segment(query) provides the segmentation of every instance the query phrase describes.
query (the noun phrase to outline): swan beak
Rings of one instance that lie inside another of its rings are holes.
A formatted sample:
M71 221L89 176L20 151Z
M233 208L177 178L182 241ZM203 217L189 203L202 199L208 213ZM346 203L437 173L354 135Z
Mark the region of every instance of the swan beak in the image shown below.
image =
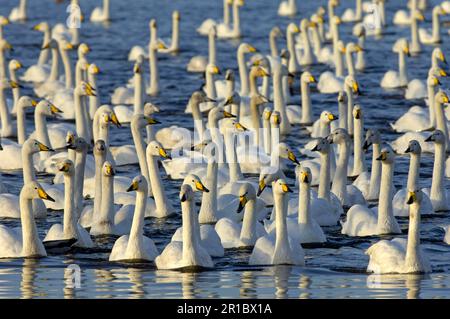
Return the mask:
M217 102L217 100L210 98L206 96L205 97L205 102L213 102L213 103Z
M248 48L250 53L255 53L257 51L256 48L250 45L249 46Z
M137 181L133 181L132 183L126 191L129 192L138 190L138 183Z
M258 73L259 76L262 77L270 77L270 75L264 68L260 68L259 72Z
M433 135L431 135L425 139L425 142L433 142L434 140L434 139Z
M10 22L8 18L3 17L0 21L0 25L4 26L10 24Z
M11 88L14 89L19 88L23 88L23 86L18 83L18 82L10 80L9 83Z
M209 189L208 189L204 186L202 182L198 181L196 181L195 184L196 189L199 191L205 192L208 193L209 191Z
M74 46L70 43L67 43L65 48L67 49L65 50L73 50Z
M404 51L404 52L409 58L411 56L410 51L408 46L406 46L403 51Z
M369 142L371 141L365 140L363 147L364 151L367 151L371 145L373 143Z
M95 91L91 85L87 83L86 84L86 88L85 86L86 94L89 96L96 96Z
M223 112L225 118L236 118L236 116L226 111Z
M376 159L376 160L381 161L385 161L387 159L387 155L386 152L382 152L380 156L377 158Z
M298 165L300 165L300 164L295 155L290 149L288 152L288 159L294 163Z
M65 163L61 166L60 166L58 170L62 172L68 172L70 169L71 165L69 163Z
M315 147L310 150L314 152L315 151L319 151L319 149L318 144L314 146Z
M328 117L329 121L333 121L337 119L338 119L338 117L331 113L327 115L329 116Z
M166 152L166 150L161 147L159 149L159 153L161 157L165 159L170 159L171 161L172 157Z
M360 94L359 86L357 82L355 80L352 85L353 92L359 94Z
M362 110L358 109L356 110L355 111L355 117L354 115L355 119L361 119L361 111Z
M187 199L187 198L186 194L183 194L180 199L181 202L185 202Z
M440 85L441 85L441 83L438 78L435 77L434 80L434 84L435 86Z
M161 124L161 122L155 119L150 117L145 117L147 118L147 122L149 125L160 124Z
M408 147L405 151L404 153L411 153L411 149L408 145Z
M231 96L227 98L224 104L224 106L230 105L233 104L233 96Z
M302 172L301 175L301 181L304 183L309 184L310 182L310 178L308 173L306 172Z
M238 122L236 123L235 124L235 128L239 131L245 131L249 130L240 123Z
M259 197L266 187L266 184L264 180L262 180L259 182L257 196Z
M237 211L238 214L241 213L245 206L248 201L247 197L245 196L247 195L242 195L244 196L240 196L239 201L239 205Z
M282 184L281 187L282 187L282 191L285 193L289 193L287 192L293 193L293 192L289 187L287 184Z
M270 111L268 111L264 113L264 118L265 120L269 120L271 116L272 112Z
M447 95L444 93L443 92L442 102L446 104L447 103L449 103L449 99Z
M116 125L117 128L120 128L121 126L121 124L118 119L116 114L113 112L111 115L111 122Z
M409 191L408 196L406 203L409 205L413 204L416 200L416 194L414 192L410 192Z
M54 151L53 149L41 143L37 144L39 145L39 151Z
M39 188L38 187L38 192L39 198L53 202L55 202L55 200L49 195L43 190L45 189Z
M51 104L50 109L52 114L62 113L64 112L55 106L56 105Z
M276 115L272 114L274 124L279 125L281 122L280 116L275 114Z
M99 74L100 72L100 70L98 66L93 64L90 65L92 65L91 72L94 74Z
M133 67L133 72L136 73L140 73L141 72L141 68L140 68L139 64L135 64L134 69Z
M50 42L41 47L41 50L49 49L50 47Z
M105 169L106 171L106 175L110 176L114 176L115 174L114 167L113 169L112 165L106 165Z
M443 53L441 53L440 56L441 61L445 64L447 64L447 61Z
M311 75L309 78L309 82L312 83L316 83L317 82L315 77Z
M220 74L220 70L217 66L213 66L212 69L212 74Z
M447 74L443 69L439 69L439 75L442 77L446 77L447 75Z
M360 52L364 51L362 47L358 45L356 45L356 52Z

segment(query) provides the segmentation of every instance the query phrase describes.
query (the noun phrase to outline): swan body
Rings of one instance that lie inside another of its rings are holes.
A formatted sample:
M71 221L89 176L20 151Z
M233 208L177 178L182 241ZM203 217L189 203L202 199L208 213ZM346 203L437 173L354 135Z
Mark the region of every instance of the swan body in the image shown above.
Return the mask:
M96 7L92 12L90 18L91 22L106 22L110 21L110 0L103 0L103 7Z
M296 0L285 0L280 3L278 9L278 15L283 16L295 16L297 13L297 9Z
M381 87L386 88L391 88L406 87L408 84L407 69L405 59L405 55L409 55L409 45L406 39L401 38L394 44L393 49L394 52L398 53L399 57L399 71L390 70L385 73L380 83Z

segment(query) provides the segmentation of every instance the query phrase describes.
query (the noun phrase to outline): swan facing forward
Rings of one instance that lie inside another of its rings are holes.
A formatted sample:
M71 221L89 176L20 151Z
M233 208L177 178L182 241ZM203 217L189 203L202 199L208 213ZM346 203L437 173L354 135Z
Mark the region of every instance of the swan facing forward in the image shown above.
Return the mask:
M409 191L407 198L407 204L410 205L410 211L408 235L408 239L400 238L396 238L390 241L383 240L371 246L366 252L370 258L369 264L367 269L369 272L380 273L426 273L431 272L431 266L420 246L420 208L423 196L423 192L419 190Z

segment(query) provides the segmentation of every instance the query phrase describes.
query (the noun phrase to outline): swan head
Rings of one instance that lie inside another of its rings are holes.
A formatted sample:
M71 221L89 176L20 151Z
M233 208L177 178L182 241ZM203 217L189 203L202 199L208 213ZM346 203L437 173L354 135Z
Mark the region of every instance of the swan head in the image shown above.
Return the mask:
M255 106L258 106L267 103L271 102L270 101L268 98L260 94L256 94L251 97L251 99L254 103ZM259 111L259 108L258 109Z
M78 48L78 54L79 56L83 56L87 54L91 51L91 48L85 43L81 43Z
M353 28L353 35L357 37L362 37L366 35L366 29L363 23L357 23Z
M347 97L344 91L340 91L338 92L338 96L337 98L338 102L343 103L345 103L347 99Z
M338 116L334 115L332 112L328 111L322 111L321 115L320 116L320 121L325 124L329 125L332 122L338 119Z
M424 16L420 11L421 10L415 10L411 15L411 19L413 19L419 21L425 21L425 17Z
M145 177L141 175L137 175L139 176L134 177L131 184L126 191L128 192L135 191L140 191L146 193L148 192L148 185L147 181Z
M212 64L208 64L206 68L206 72L210 74L216 75L221 73L219 68L216 65Z
M324 22L324 20L323 15L319 14L320 13L316 13L311 15L310 19L313 24L312 23L311 27L317 27L318 24L323 24Z
M345 43L341 40L340 39L337 43L337 47L336 45L338 51L341 53L346 53L346 48Z
M363 148L365 151L373 144L380 144L381 142L381 137L380 132L376 129L368 129L366 133L366 135L364 143Z
M419 189L417 190L412 190L408 191L408 193L406 197L406 204L411 205L414 203L421 203L421 202L423 198L423 192Z
M18 101L18 107L26 108L27 107L36 107L37 105L37 101L28 96L21 96Z
M276 26L271 29L271 35L274 37L284 37L284 35L281 29L279 28L281 27Z
M360 92L359 83L358 83L353 75L347 75L344 82L345 86L351 89L354 94L360 94Z
M259 77L270 77L270 75L266 70L266 69L260 66L252 66L251 69L250 73L252 76Z
M301 183L308 184L310 184L312 180L312 174L310 168L301 165L296 167L296 175Z
M7 41L4 39L0 39L0 50L4 51L7 50L11 51L13 48L11 44Z
M411 140L408 144L408 146L406 150L405 149L405 153L408 153L417 155L421 154L422 149L418 141L416 140Z
M58 49L59 47L58 41L56 39L52 38L52 39L43 45L41 49L43 50L46 49Z
M446 71L439 67L433 67L429 69L429 71L428 76L433 75L437 77L447 77L448 75Z
M408 41L406 38L399 38L395 43L393 47L393 52L399 53L402 52L406 54L408 56L410 56L409 42Z
M300 30L303 31L307 31L307 29L308 29L310 25L310 21L306 18L303 18L300 22L299 27L300 25Z
M200 178L196 175L194 174L190 174L186 176L183 181L183 185L189 185L193 191L207 192L208 193L209 191L202 182Z
M447 64L447 62L444 54L441 48L439 47L438 47L434 49L432 53L433 58L439 59L441 61L445 64Z
M272 111L270 118L270 120L271 124L275 127L278 127L280 125L281 121L281 116L279 112L277 111Z
M9 24L10 23L9 19L3 16L0 16L0 26L4 26Z
M256 200L256 192L252 184L246 182L241 185L238 195L239 197L239 205L237 211L237 213L241 213L245 206L249 201L253 201Z
M436 5L433 9L432 11L433 15L445 15L447 14L445 10L443 9L441 5Z
M212 144L214 144L213 147L215 147L215 145L212 141L212 140L208 138L196 144L191 145L191 151L203 152L206 148Z
M138 59L134 65L133 68L133 73L138 74L142 74L142 64L143 62L138 61L139 59L138 57ZM142 57L142 55L139 55L139 57Z
M353 108L353 113L352 111L353 117L356 120L361 120L363 118L363 114L361 106L359 104L355 104Z
M290 23L287 27L287 33L291 34L295 34L300 33L300 29L298 27L295 23Z
M429 137L425 139L425 142L433 142L437 144L445 144L446 142L446 138L444 134L441 130L435 130Z
M66 147L70 145L73 145L75 141L76 137L76 134L74 132L70 131L68 131L66 135L65 142L66 140Z
M234 119L230 118L231 119L224 119L223 124L223 126L222 126L225 131L225 132L230 131L236 134L248 131L249 130L240 123Z
M152 114L160 112L160 108L152 103L148 102L144 104L144 115L149 116L153 115Z
M92 63L93 64L89 64L87 71L91 74L95 75L99 73L100 73L100 69L99 68L96 64Z
M317 81L315 77L308 71L304 71L300 77L302 82L309 83L316 83Z
M62 39L57 41L59 49L61 50L68 51L73 50L74 47L73 46L71 43L64 39Z
M43 32L46 32L50 30L49 25L48 23L44 21L44 22L39 23L34 26L33 26L32 30Z
M259 178L257 196L260 196L261 194L265 189L267 185L269 185L276 180L282 176L283 176L282 172L280 168L270 167L263 167L261 170Z
M74 165L72 161L68 159L62 159L57 162L56 165L57 170L64 173L64 174L73 175L74 173Z
M257 52L256 48L251 45L247 43L243 43L239 46L238 50L239 52L246 53L255 53Z
M61 111L61 110L52 103L46 100L42 100L36 105L36 109L35 112L39 114L43 114L47 116L54 116L64 112Z
M194 105L198 105L202 103L211 102L215 102L217 101L210 98L202 91L194 91L193 94L192 94L189 102L191 106ZM159 113L159 108L158 111Z
M240 7L244 6L245 2L244 0L234 0L233 4L238 7Z
M17 70L21 69L23 66L18 60L14 59L12 59L11 61L10 59L9 65L9 69L12 70L16 71Z
M86 152L88 148L88 143L81 137L76 137L71 145L68 144L67 147L69 149L75 150L75 152L80 153Z
M194 200L194 192L190 185L184 184L181 187L179 197L181 202L190 202Z
M160 124L160 122L152 117L144 115L145 114L137 114L132 117L132 125L141 128L148 126L146 125L151 125Z
M45 191L39 183L35 181L31 181L33 182L26 183L22 188L22 189L20 193L20 197L23 197L30 200L35 199L40 199L47 200L52 202L56 201L47 193Z
M79 83L75 89L75 90L79 95L86 96L96 96L96 94L95 90L89 83L82 81L80 84Z
M176 11L173 11L172 16L173 19L177 21L180 21L181 20L180 13L178 10L174 10Z
M349 135L346 129L341 128L337 128L339 129L335 129L332 133L329 134L327 138L329 143L332 144L350 143L351 140Z
M347 43L345 51L351 53L357 52L361 52L363 50L359 45L352 42L348 42L350 43Z
M115 176L115 170L113 166L109 161L105 161L103 165L102 170L104 176L111 177Z
M151 141L148 145L146 151L147 155L153 156L160 157L163 159L169 159L171 160L172 158L168 153L161 145L159 142L155 141Z
M326 13L326 9L322 6L319 6L316 11L316 14L321 17L324 17Z
M390 164L394 163L395 158L395 154L391 147L387 147L389 146L382 148L380 155L376 160L380 161L383 163Z
M233 95L232 95L225 100L224 106L233 105L240 105L241 101L241 97L240 97L239 93L235 92L233 92Z
M445 105L449 103L449 98L447 94L444 91L440 90L435 94L435 101L441 104L441 105Z
M278 152L279 157L285 159L289 160L294 163L298 165L300 165L300 163L291 149L286 143L279 143L278 146Z
M441 83L438 76L434 75L436 74L434 73L431 74L430 73L427 79L427 85L433 87L435 87L441 85Z
M227 69L225 73L225 79L226 81L230 81L234 82L235 80L235 75L233 70L231 69Z
M279 194L284 195L288 193L294 193L284 179L279 179L272 184L273 191L275 194Z
M323 154L327 154L328 153L330 148L330 144L327 138L320 138L317 143L313 149L312 150L312 151L316 151Z
M214 122L218 121L222 119L229 118L236 118L236 115L234 115L228 112L222 107L215 107L209 112L208 116L208 120Z
M34 154L43 151L54 151L53 149L45 145L34 139L32 139L30 138L23 143L22 149L31 154Z
M100 139L96 141L94 145L93 150L94 155L101 156L106 154L106 145L104 141Z
M150 29L154 29L157 28L157 24L156 19L151 19L149 22L149 27Z
M268 106L264 109L264 110L262 114L262 117L264 121L269 121L271 117L272 112L272 108Z

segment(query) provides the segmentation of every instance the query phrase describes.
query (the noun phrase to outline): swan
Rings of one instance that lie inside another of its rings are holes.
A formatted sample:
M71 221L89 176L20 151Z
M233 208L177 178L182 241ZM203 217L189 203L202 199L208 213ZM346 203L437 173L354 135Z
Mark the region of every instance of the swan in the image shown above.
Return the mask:
M280 2L278 9L278 15L283 16L295 16L297 13L297 9L296 0L285 0Z
M17 60L16 59L12 59L11 61L10 59L8 66L10 77L10 83L12 83L11 87L12 85L13 100L7 100L8 107L11 111L14 115L17 111L17 102L21 95L21 87L22 87L19 83L16 73L16 71L22 68L23 67L21 63Z
M446 225L448 226L444 227L445 234L444 241L446 243L450 245L450 225Z
M346 49L342 41L340 41L336 44L336 48L334 51L335 73L328 71L324 72L320 75L319 80L317 86L319 92L326 94L337 93L340 91L342 91L345 86L345 78L343 78L343 63L341 54L345 52ZM350 76L354 75L347 75Z
M352 115L353 113L354 130L353 135L354 133L354 144L353 148L354 152L353 169L351 176L358 176L363 173L367 171L367 167L365 162L365 158L363 149L364 137L364 124L363 113L360 105L356 104L353 109Z
M419 143L415 140L410 140L408 148L404 151L406 154L410 154L410 161L407 184L405 188L400 189L394 196L393 201L394 216L401 216L405 217L409 215L409 210L406 202L406 198L408 194L408 189L418 189L418 184L420 164L421 152L421 148ZM433 212L432 204L429 197L424 193L421 203L420 212L422 214L429 214Z
M249 265L282 265L284 264L299 265L303 266L305 263L304 258L304 252L299 242L296 242L289 237L286 219L287 215L287 207L289 198L287 193L292 191L286 183L284 179L279 179L272 184L272 185L275 208L275 219L276 227L275 234L273 233L259 238L256 242L249 259Z
M88 248L95 247L91 239L88 232L78 224L77 219L74 202L74 189L75 191L74 179L75 171L73 162L67 159L58 162L57 166L59 171L63 172L64 176L64 211L63 224L53 224L48 231L43 241L43 242L60 241L68 241L75 238L78 241L73 245L77 247Z
M447 191L445 185L445 179L444 172L445 168L446 150L446 144L448 141L448 135L444 135L446 134L440 130L436 130L424 141L429 142L434 142L435 147L434 162L432 178L432 184L430 189L424 189L425 192L429 197L431 201L434 212L446 211L450 209L450 205L448 201L448 196Z
M298 26L294 23L290 23L287 27L286 30L286 34L287 48L289 53L289 57L288 68L289 73L295 74L299 72L299 67L295 50L295 35L301 32Z
M133 85L128 84L125 86L115 88L113 93L111 96L111 104L116 105L123 104L127 104L119 107L130 111L128 105L134 104L135 109L133 110L142 113L140 109L142 106L142 102L144 99L144 92L143 90L144 84L143 67L144 59L142 55L137 58L133 68L133 80L132 78ZM119 121L124 122L125 118L123 118ZM118 112L121 113L126 114L126 112Z
M53 200L36 181L25 183L20 193L20 199L21 227L13 228L9 228L3 225L0 225L0 236L1 240L0 253L0 258L14 258L19 257L30 258L43 257L47 256L44 246L39 238L36 224L32 212L32 201L36 199Z
M344 22L360 22L362 19L362 9L363 5L362 4L363 0L356 0L355 10L349 8L345 10L340 19Z
M309 36L309 29L311 26L311 22L305 18L300 21L300 33L299 37L300 39L299 43L295 47L295 52L297 56L297 60L300 66L308 66L314 64L314 59L310 41Z
M232 6L234 0L224 0L223 3L223 22L216 22L215 20L211 19L207 19L197 28L197 32L202 35L208 35L212 27L218 27L219 25L223 25L223 28L230 28L230 6Z
M274 111L278 112L280 119L280 135L285 136L289 134L292 129L291 124L287 116L287 111L285 102L282 90L282 80L283 76L288 76L287 68L283 65L279 59L271 59L273 86L273 99Z
M9 152L9 156L14 156L7 160L2 158L3 152L8 151L8 144L3 141L2 146L4 148L0 153L0 163L16 161L20 161L21 165L20 169L23 169L23 174L24 184L36 181L36 176L35 169L33 165L33 155L39 152L52 151L52 149L33 139L29 139L24 142L21 148L15 149L14 153ZM15 218L20 218L20 212L19 199L17 196L10 194L0 194L0 206L5 208L0 211L0 217ZM47 214L47 209L42 201L35 200L33 203L32 210L35 218L45 218Z
M301 103L301 109L292 105L287 105L287 116L290 123L295 124L299 123L303 125L309 125L313 123L312 114L311 102L310 91L310 87L311 83L317 83L315 78L309 71L304 71L300 77L300 81Z
M172 14L172 36L170 44L171 45L164 43L167 48L165 49L161 49L160 52L168 54L166 53L174 54L178 53L180 49L179 46L179 31L180 15L179 11L175 10Z
M26 21L28 17L27 16L27 0L20 0L19 2L19 6L12 9L9 16L9 20L14 22L21 21Z
M277 38L284 38L283 32L281 31L280 27L276 26L272 28L269 34L269 43L272 57L275 58L279 56L279 51L277 45L277 41L276 43Z
M421 46L421 42L419 36L418 25L418 21L424 21L425 19L421 12L417 10L413 10L411 14L411 43L410 48L411 54L417 54L421 52L422 51Z
M182 212L182 224L184 229L182 241L172 241L166 246L161 254L155 258L155 263L158 269L187 269L210 268L214 267L214 263L205 248L199 243L199 239L196 235L198 231L198 224L195 220L197 217L194 211L194 192L189 184L182 184L180 192L180 196Z
M382 174L380 188L379 203L378 207L372 209L362 205L355 205L350 208L347 213L346 221L341 223L342 227L342 234L350 236L357 236L361 237L366 236L388 234L397 234L401 232L393 213L393 207L392 198L393 194L392 190L393 186L392 182L394 170L395 159L395 155L391 148L386 147L381 150L380 156L376 159L382 162Z
M338 128L329 135L328 139L331 144L337 144L339 147L339 156L332 184L331 192L337 196L344 207L350 207L356 204L366 205L366 202L362 193L355 185L347 185L347 175L350 143L351 141L350 137L345 129ZM357 148L355 144L355 154ZM355 156L356 159L359 156ZM355 139L356 141L356 134Z
M240 9L244 4L244 0L233 0L232 6L233 16L233 24L232 26L228 26L224 24L220 24L216 25L218 38L225 39L238 39L242 37L241 28L240 13Z
M287 219L288 233L294 242L305 243L322 243L327 241L325 234L318 223L313 218L311 210L311 202L313 199L311 196L311 185L312 177L310 168L299 165L295 167L299 185L299 191L297 217L290 214ZM272 223L266 226L269 232L273 232L276 223Z
M109 261L153 261L159 254L154 242L149 238L143 235L144 220L147 200L148 188L148 184L146 178L141 175L135 177L127 191L135 191L137 192L135 209L129 235L124 235L116 240L109 256Z
M159 78L158 63L158 59L157 55L158 51L162 49L166 49L166 47L162 42L151 41L149 45L149 62L150 78L150 82L147 88L146 93L151 96L158 95L159 91Z
M6 62L5 52L6 50L10 51L14 49L13 48L11 44L7 41L4 39L0 39L0 79L2 80L6 78L7 78L6 69Z
M226 99L231 96L235 96L233 95L238 92L235 91L235 81L236 83L235 75L234 71L230 69L226 69L224 80L216 80L215 82L215 86L217 94L217 98L220 99ZM232 113L237 115L238 113L237 111L236 113ZM227 111L231 111L228 108ZM266 72L264 71L264 73L268 73Z
M6 89L12 89L18 85L11 81L6 80L6 78L2 78L4 79L0 79L0 108L1 132L1 137L13 137L17 135L14 123L12 121L12 116L10 111L7 105L5 94Z
M373 201L378 200L379 196L380 189L381 175L381 163L378 159L381 154L381 136L379 130L375 129L369 129L366 133L363 149L366 150L372 145L372 162L370 176L367 171L362 173L357 177L353 183L362 193L367 201Z
M204 73L208 64L216 65L216 41L217 35L216 26L212 26L208 32L208 57L202 56L195 56L191 58L187 66L187 71L193 73Z
M431 266L427 257L420 245L420 215L423 193L421 190L408 191L407 202L409 206L409 220L408 235L407 239L401 238L395 238L391 241L383 240L369 247L366 252L370 259L368 264L367 271L379 274L390 273L426 273L431 272Z
M400 10L396 11L393 19L393 23L397 25L410 25L412 20L412 15L408 14L409 13L405 10ZM410 7L411 13L418 9L417 2L417 0L412 0L411 2L411 6L408 7Z
M440 25L440 15L446 15L446 13L440 5L438 5L433 8L432 15L432 31L422 28L419 29L419 38L421 43L426 44L435 44L440 43L442 42L441 38Z
M358 37L358 46L362 49L357 52L357 58L355 66L355 69L359 71L364 71L366 66L365 51L366 32L366 28L364 24L363 23L359 23L354 26L353 31L353 35L357 37Z
M103 6L101 7L97 7L92 11L91 16L90 18L91 22L109 22L110 20L110 0L103 0Z
M407 67L405 59L405 55L410 56L410 51L408 41L404 38L402 38L397 40L393 47L394 52L398 53L399 60L398 61L399 71L390 70L385 73L380 83L381 87L386 88L390 88L407 87L408 83Z

